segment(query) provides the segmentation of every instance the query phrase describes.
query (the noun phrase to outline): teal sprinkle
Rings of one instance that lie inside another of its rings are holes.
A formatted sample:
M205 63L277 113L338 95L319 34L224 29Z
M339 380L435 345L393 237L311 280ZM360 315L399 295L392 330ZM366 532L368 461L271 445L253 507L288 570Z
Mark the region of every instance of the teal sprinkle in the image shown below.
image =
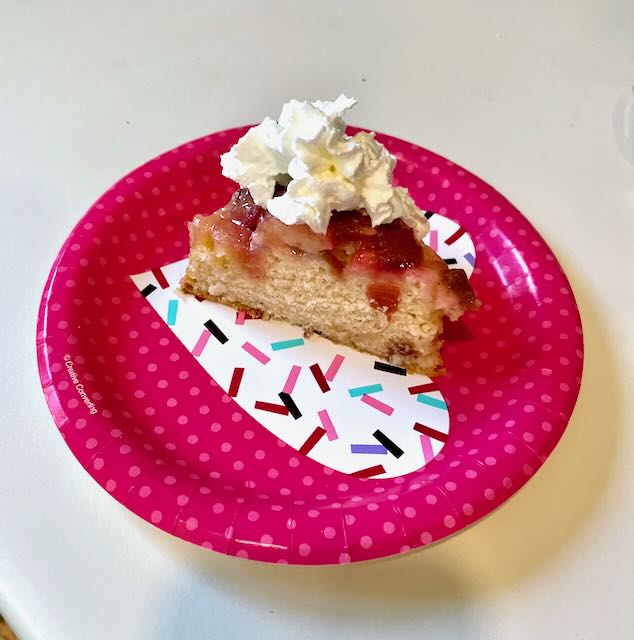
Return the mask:
M373 384L370 385L348 389L350 397L356 397L364 395L379 392L384 390L381 384Z
M273 351L277 351L295 347L304 345L305 343L303 338L297 338L293 339L271 343L271 347Z
M417 395L417 401L430 406L441 409L447 410L447 406L445 402L441 399L421 394Z
M175 325L178 308L178 300L174 299L170 300L168 304L167 321L168 326L172 326Z

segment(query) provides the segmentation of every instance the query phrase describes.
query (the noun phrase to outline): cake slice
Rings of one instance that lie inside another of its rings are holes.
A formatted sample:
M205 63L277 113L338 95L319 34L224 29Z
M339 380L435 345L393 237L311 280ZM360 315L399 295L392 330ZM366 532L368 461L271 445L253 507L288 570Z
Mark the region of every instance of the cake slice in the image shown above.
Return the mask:
M224 173L241 184L227 205L210 215L197 215L190 225L191 250L182 288L187 293L245 310L257 317L280 320L302 327L307 335L314 332L336 342L369 353L412 372L434 375L442 373L441 338L444 317L457 320L465 310L480 306L463 270L452 269L421 239L428 230L427 220L404 190L390 185L395 159L369 134L345 136L341 113L350 103L342 97L332 103L290 103L284 107L279 122L268 120L249 131L223 159Z

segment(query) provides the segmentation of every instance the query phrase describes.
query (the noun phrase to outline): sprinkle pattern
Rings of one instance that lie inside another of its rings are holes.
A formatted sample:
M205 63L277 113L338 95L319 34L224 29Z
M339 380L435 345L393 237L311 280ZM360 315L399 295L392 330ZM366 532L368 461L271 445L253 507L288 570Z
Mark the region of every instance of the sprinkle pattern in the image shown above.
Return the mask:
M358 471L352 474L354 477L361 478L369 478L381 475L385 472L383 465L376 465Z
M318 412L318 416L321 421L322 427L325 431L329 441L338 440L338 435L331 418L327 410L323 409Z
M416 398L418 402L425 404L432 407L435 407L442 410L447 410L447 406L443 399L423 394L419 394Z
M161 268L154 268L151 272L161 289L166 289L169 287L169 283L163 272Z
M296 420L302 417L301 411L300 411L291 395L284 392L280 392L279 396L291 416Z
M259 362L262 364L266 364L270 361L270 357L268 356L248 341L242 345L242 349L248 353Z
M244 367L236 367L234 369L229 387L227 394L231 397L237 397L239 390L245 370Z
M414 424L414 430L428 437L432 438L441 442L446 442L448 438L446 433L440 431L419 423Z
M306 456L309 454L314 447L325 434L326 436L326 430L321 427L317 427L310 435L307 439L302 445L299 449L299 452Z
M206 328L221 344L225 344L228 340L226 335L218 326L212 319L208 319L204 324Z
M302 367L298 365L292 365L291 369L286 380L284 384L283 392L287 394L292 394L298 379L299 375L301 371Z
M337 354L333 358L324 376L328 382L333 382L341 366L345 359L343 355Z
M365 394L361 396L361 401L388 416L391 416L394 412L394 407L391 406L371 395Z
M374 364L374 368L375 370L393 374L396 375L406 376L407 372L404 368L377 361Z
M388 452L385 446L378 444L350 444L351 453L358 454L387 455Z
M198 357L202 354L204 349L208 342L211 334L208 329L204 329L201 333L194 346L192 349L192 355Z
M356 397L376 393L383 391L383 385L376 383L378 384L367 385L359 387L352 388L347 391L352 398Z
M330 387L327 381L318 364L312 364L309 368L322 393L330 392Z
M277 351L287 349L304 345L304 338L295 338L293 339L275 342L271 344L272 351Z
M470 236L477 247L473 284L484 301L475 321L464 318L470 337L455 344L449 334L443 351L448 374L437 381L450 406L453 431L443 450L421 470L400 478L362 478L339 474L279 442L226 394L235 361L222 380L210 378L166 324L167 301L157 316L151 309L161 285L153 275L145 283L158 288L143 296L126 276L180 260L187 252L186 222L198 211L211 211L229 197L217 173L218 156L244 133L244 128L198 139L158 158L131 173L101 197L65 243L46 286L38 322L37 351L40 374L47 401L66 444L97 483L140 517L175 535L215 551L263 561L317 564L367 560L434 543L483 517L505 501L535 474L561 437L576 400L583 358L582 332L572 292L554 256L530 224L504 198L472 174L429 151L380 134L379 138L399 159L395 175L420 205L439 213L429 217L432 226L447 214L469 232L452 245L453 253L443 254L447 233L439 229L439 250L444 257L476 256L461 244ZM315 420L302 434L314 453L344 440L329 442ZM90 414L69 377L66 363L71 361L98 413ZM245 378L240 393L248 389L249 371L265 371L244 351ZM376 379L359 381L356 386L398 378L405 384L409 379L376 370ZM296 390L316 383L309 372L298 377ZM160 220L160 235L147 237L148 220ZM262 400L275 399L293 363L289 362L273 395ZM213 339L203 351L232 348ZM195 344L206 318L202 319L188 346ZM358 454L356 471L371 469ZM328 382L329 356L322 361ZM409 428L423 442L433 440L413 430ZM229 482L241 492L222 489ZM276 335L259 347L285 337ZM289 416L277 416L299 427ZM184 309L179 307L176 329Z
M166 321L168 326L174 326L176 322L176 319L178 311L178 300L173 299L168 302L168 310L167 317Z
M140 292L143 297L148 297L152 292L156 290L156 286L150 283L151 284L146 285Z

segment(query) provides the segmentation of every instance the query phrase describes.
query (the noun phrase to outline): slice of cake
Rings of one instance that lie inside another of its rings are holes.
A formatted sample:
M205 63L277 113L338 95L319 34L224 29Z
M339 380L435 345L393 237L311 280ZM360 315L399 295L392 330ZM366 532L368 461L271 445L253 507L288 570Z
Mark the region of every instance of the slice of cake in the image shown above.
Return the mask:
M347 137L341 114L355 102L341 95L335 102L288 102L277 122L270 119L253 128L221 159L224 174L241 185L227 205L209 216L197 216L190 225L191 247L188 267L181 286L185 292L245 310L255 316L286 321L334 341L375 355L412 372L434 375L443 372L440 352L443 317L455 320L466 310L480 306L462 270L450 270L442 259L422 241L428 230L428 222L404 189L391 185L395 158L367 132Z

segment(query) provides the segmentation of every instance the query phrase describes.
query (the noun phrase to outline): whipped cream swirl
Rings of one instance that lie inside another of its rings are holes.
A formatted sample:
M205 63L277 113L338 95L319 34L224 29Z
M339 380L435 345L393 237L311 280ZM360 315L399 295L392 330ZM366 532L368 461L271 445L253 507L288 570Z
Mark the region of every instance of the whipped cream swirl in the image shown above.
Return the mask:
M427 220L404 188L391 185L396 158L381 144L376 141L373 133L360 132L352 136L346 135L342 114L357 102L341 94L335 101L317 101L313 102L292 100L285 104L277 121L267 117L262 123L250 129L221 159L223 175L235 181L243 188L248 188L255 203L266 208L274 216L287 225L305 223L316 233L326 233L333 211L365 210L374 226L400 219L411 227L420 239L429 231ZM275 183L287 186L285 194L274 197Z

